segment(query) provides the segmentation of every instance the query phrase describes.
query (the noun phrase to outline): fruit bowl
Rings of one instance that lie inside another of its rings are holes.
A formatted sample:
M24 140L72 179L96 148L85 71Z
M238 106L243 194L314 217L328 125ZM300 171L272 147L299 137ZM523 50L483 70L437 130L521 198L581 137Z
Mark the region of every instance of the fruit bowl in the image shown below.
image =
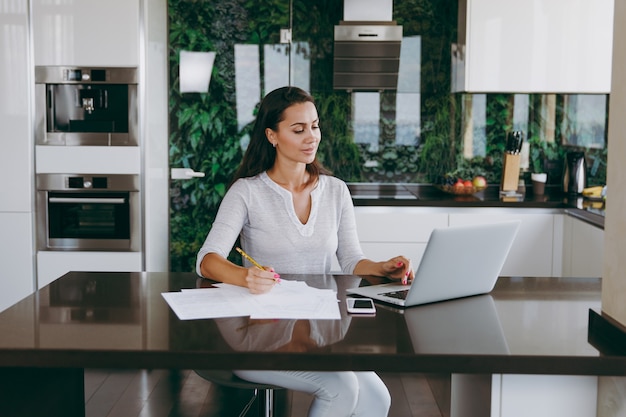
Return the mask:
M487 188L487 182L485 176L477 175L472 178L468 177L463 178L452 173L448 173L438 178L435 184L436 188L446 193L459 196L469 196L479 192Z
M436 187L442 191L449 194L458 195L471 195L481 191L487 187L477 187L473 186L469 187L467 186L445 185L437 185Z

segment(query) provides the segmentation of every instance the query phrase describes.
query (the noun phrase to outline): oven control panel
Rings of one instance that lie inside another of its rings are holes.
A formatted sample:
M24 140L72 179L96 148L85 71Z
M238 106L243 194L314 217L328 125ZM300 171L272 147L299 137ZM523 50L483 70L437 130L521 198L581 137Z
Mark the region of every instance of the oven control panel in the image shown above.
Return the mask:
M139 191L139 175L131 174L109 174L103 175L91 174L74 173L70 174L37 174L36 179L37 191L66 191L91 190L114 191Z
M67 187L70 189L108 189L108 177L67 177L68 182Z

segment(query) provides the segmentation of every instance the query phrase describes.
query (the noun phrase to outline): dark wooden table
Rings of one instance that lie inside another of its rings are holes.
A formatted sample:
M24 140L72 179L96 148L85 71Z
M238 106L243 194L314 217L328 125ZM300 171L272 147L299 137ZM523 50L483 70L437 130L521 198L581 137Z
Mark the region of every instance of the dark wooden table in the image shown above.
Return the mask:
M190 273L136 273L70 272L0 314L0 415L5 416L84 416L83 372L85 368L185 369L264 369L373 370L391 372L486 374L626 375L626 358L620 355L603 354L588 342L588 317L590 309L600 311L600 279L500 278L491 294L400 310L378 303L375 317L356 317L346 314L343 300L347 289L361 284L361 278L353 276L293 276L284 278L305 280L312 286L337 289L342 320L319 320L309 323L314 344L289 346L289 332L295 322L290 320L251 321L247 318L181 321L170 309L160 293L202 286L210 286L210 282Z

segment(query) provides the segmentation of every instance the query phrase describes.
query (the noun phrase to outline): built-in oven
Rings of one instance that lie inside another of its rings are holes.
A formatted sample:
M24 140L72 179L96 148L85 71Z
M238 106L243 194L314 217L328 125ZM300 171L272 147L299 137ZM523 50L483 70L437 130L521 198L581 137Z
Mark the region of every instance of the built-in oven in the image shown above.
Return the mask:
M37 218L37 245L39 251L128 251L137 252L141 251L141 206L138 175L115 174L107 175L65 174L38 174L36 178L37 194L36 198Z
M35 140L37 145L100 146L138 146L137 78L137 69L132 67L100 67L96 68L57 66L36 66L35 71Z

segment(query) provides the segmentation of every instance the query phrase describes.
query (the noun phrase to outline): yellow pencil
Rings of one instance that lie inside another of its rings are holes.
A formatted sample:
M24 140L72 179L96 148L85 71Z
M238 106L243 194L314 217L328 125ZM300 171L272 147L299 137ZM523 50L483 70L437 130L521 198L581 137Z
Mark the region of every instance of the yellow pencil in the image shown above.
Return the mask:
M235 247L236 251L238 252L249 261L256 267L259 269L264 270L266 269L261 266L261 265L239 247Z
M263 267L256 261L239 247L235 247L236 251L238 252L249 261L257 268L261 270L267 270ZM275 273L274 281L278 283L280 283L280 279L278 275L276 274Z

